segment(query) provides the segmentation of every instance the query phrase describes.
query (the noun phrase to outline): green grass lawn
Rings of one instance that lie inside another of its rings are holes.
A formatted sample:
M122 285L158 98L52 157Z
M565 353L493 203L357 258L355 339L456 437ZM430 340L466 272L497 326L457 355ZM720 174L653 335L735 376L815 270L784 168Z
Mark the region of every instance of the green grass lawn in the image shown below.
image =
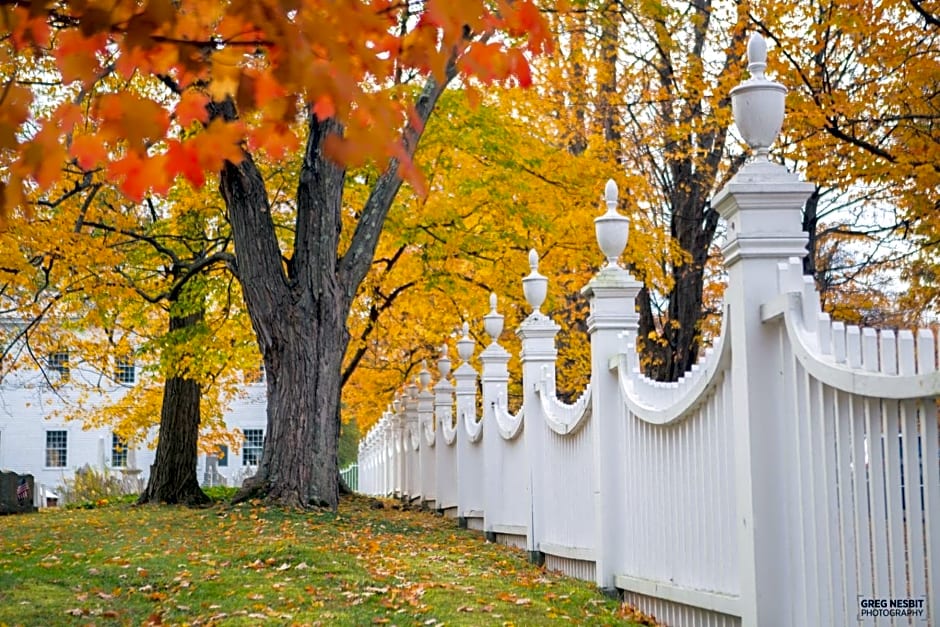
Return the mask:
M115 505L94 509L48 510L38 514L0 517L0 625L131 625L154 624L226 625L363 625L388 623L398 625L534 625L569 623L592 625L629 624L630 611L600 594L592 584L565 578L530 565L521 551L485 542L481 534L457 529L455 522L424 512L372 509L370 499L353 497L342 500L339 513L286 511L254 505L232 506L222 503L201 511L175 507Z

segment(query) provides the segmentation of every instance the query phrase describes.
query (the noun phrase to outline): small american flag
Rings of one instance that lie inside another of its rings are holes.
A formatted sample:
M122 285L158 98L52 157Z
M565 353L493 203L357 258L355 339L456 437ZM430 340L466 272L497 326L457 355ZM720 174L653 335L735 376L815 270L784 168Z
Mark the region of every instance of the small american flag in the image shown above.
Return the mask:
M21 478L16 491L16 496L19 501L24 501L28 499L30 495L30 492L28 484L25 478Z

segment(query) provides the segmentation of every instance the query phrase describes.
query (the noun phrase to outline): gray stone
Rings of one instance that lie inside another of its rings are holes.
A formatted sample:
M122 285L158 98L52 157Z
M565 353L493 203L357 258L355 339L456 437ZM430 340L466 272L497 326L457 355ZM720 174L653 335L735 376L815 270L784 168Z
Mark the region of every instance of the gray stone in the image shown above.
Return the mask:
M28 513L38 511L33 505L35 490L34 477L29 474L21 475L17 473L0 471L0 514ZM19 487L22 483L27 487L25 493Z

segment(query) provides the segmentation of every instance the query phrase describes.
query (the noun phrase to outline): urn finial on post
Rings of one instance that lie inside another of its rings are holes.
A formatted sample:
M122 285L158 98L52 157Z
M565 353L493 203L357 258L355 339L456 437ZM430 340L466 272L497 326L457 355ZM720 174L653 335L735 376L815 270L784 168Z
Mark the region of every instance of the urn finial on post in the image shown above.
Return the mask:
M754 79L765 79L764 73L767 65L767 47L765 39L758 33L753 33L749 40L747 48L748 70Z
M457 342L457 346L458 356L465 362L469 361L473 354L473 348L475 343L469 335L469 324L464 321L462 328L463 335Z
M419 373L418 377L421 389L426 390L430 383L431 379L431 375L427 368L427 360L422 360L421 365L422 367Z
M438 370L443 380L447 378L451 369L451 361L448 356L448 347L445 343L441 348L441 355L438 361Z
M530 274L522 279L524 294L528 304L532 307L534 315L541 314L540 309L547 295L547 285L548 279L538 272L539 256L535 249L530 249L529 256Z
M606 213L594 219L596 237L598 244L606 259L605 267L610 266L619 267L618 260L626 245L629 231L629 219L617 212L618 196L618 189L616 184L611 178L605 185L605 201L607 208Z
M497 295L491 292L490 299L490 305L491 309L489 313L484 316L484 328L486 332L490 337L493 343L497 343L503 328L503 321L504 317L497 312Z
M731 90L733 116L737 127L743 138L754 152L754 160L759 161L766 161L769 150L780 131L784 117L784 105L786 89L783 85L767 79L764 74L767 63L767 47L764 39L759 33L753 33L749 41L747 51L749 64L750 78Z

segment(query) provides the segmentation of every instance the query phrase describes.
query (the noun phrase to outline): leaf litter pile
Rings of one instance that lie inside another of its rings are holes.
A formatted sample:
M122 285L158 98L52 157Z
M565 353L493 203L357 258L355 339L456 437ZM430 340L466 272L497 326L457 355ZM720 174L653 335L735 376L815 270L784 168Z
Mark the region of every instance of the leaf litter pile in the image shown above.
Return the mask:
M454 521L425 512L375 507L375 500L351 496L342 500L338 513L287 511L253 503L233 507L221 503L207 509L118 505L89 510L50 510L34 515L0 517L0 625L371 625L537 625L570 623L592 625L653 624L616 601L602 596L591 583L572 580L529 564L523 551L486 542L481 534L457 529Z

